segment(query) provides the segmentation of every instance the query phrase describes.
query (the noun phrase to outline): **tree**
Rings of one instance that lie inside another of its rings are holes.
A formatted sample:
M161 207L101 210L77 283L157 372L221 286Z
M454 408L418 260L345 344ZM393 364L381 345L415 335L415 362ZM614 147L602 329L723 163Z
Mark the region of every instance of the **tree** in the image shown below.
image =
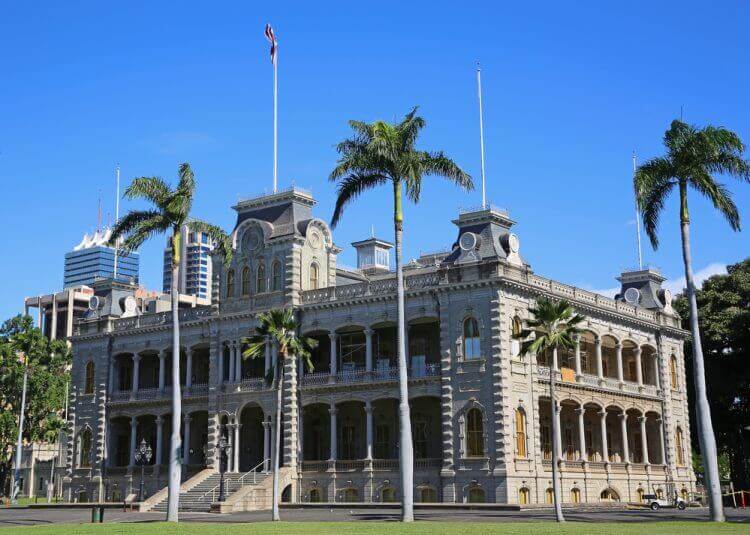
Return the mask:
M243 339L244 350L242 354L243 358L258 358L265 355L266 343L270 342L277 356L270 374L275 384L277 395L277 402L275 422L275 439L272 450L273 478L272 505L272 520L279 521L279 447L281 439L281 418L283 391L284 365L289 360L294 366L299 358L308 370L312 371L313 367L309 351L318 345L316 340L298 334L299 326L291 309L275 309L258 315L258 324L253 334L248 338Z
M12 465L12 459L18 431L18 419L23 388L24 362L18 357L22 352L28 363L28 382L22 440L27 443L38 441L55 442L59 432L66 424L61 416L65 398L65 387L70 377L68 369L71 359L69 349L63 340L50 341L39 328L34 328L32 317L19 315L4 322L0 330L0 422L0 490L8 488Z
M171 262L171 298L173 339L172 364L172 418L173 422L170 441L167 521L178 522L179 492L181 481L181 466L178 454L181 448L180 425L181 419L179 307L178 284L180 276L181 252L181 229L188 224L192 231L206 233L215 244L215 251L223 256L225 262L230 262L232 249L229 237L221 228L203 221L190 218L196 183L193 172L188 163L182 163L179 167L179 182L174 190L160 177L143 177L135 178L124 193L124 199L143 199L154 206L149 210L133 210L117 222L110 238L110 245L118 244L122 240L120 247L125 251L132 251L154 235L170 232Z
M658 222L672 189L679 189L680 206L679 210L683 260L692 339L694 387L698 437L705 468L705 475L711 521L725 521L722 502L715 440L706 390L705 369L699 329L699 322L691 257L690 222L687 191L690 186L711 201L736 232L740 229L740 215L726 187L711 175L722 174L750 182L750 165L742 158L746 147L736 134L724 128L709 126L700 129L675 119L663 139L668 154L647 161L637 168L634 179L637 203L642 216L644 228L654 248L658 248Z
M716 420L715 430L719 457L720 477L726 479L726 475L722 473L722 455L726 458L735 488L750 489L750 475L746 461L750 451L744 450L747 430L750 426L750 368L747 364L750 353L750 258L727 267L727 274L712 276L703 283L702 288L696 291L700 334L705 357L707 388L711 413L723 415ZM683 328L689 328L689 306L687 296L683 293L675 299L674 306L683 319ZM695 403L689 403L691 425L695 428ZM688 397L692 400L695 395L694 389L688 384ZM698 467L696 472L702 474L704 469ZM691 348L688 340L686 350ZM690 367L692 363L688 361L686 366Z
M402 521L413 522L413 454L407 385L407 370L405 341L404 294L402 263L402 239L403 225L402 192L404 188L408 198L417 203L420 197L423 175L441 176L467 190L473 189L472 178L441 152L428 152L415 149L417 137L425 125L424 119L416 115L416 106L400 123L394 124L382 121L368 123L351 120L349 124L355 135L336 146L341 158L329 177L331 181L338 181L338 195L331 223L333 227L337 225L347 204L371 188L389 183L393 186L398 322L397 346L399 373L400 466L402 490Z
M521 347L521 355L552 354L552 365L550 369L550 398L552 429L552 462L553 496L557 522L564 522L561 504L560 483L557 472L560 459L558 454L561 450L558 427L559 423L558 417L560 410L557 404L555 389L555 384L557 380L558 360L558 349L567 349L575 347L575 338L580 332L578 325L585 319L576 312L567 300L553 301L545 297L540 297L536 302L536 306L528 309L532 317L526 321L526 327L516 337L523 341Z

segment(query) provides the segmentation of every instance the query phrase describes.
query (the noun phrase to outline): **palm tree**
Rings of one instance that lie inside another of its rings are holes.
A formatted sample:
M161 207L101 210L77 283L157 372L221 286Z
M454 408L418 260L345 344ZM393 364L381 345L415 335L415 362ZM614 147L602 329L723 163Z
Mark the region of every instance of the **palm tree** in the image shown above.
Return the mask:
M578 325L585 319L576 312L567 300L553 301L545 297L536 300L536 306L529 309L532 318L526 321L527 329L522 330L516 337L522 340L521 354L552 354L552 364L550 370L550 398L552 429L552 464L553 494L556 518L558 522L564 522L561 504L560 483L557 472L559 459L558 453L561 449L559 434L559 424L558 415L560 410L557 404L555 392L555 384L557 379L558 359L558 349L566 349L575 347L575 338L580 332Z
M189 163L182 163L179 167L179 182L174 190L160 177L143 177L135 178L124 193L124 199L143 199L154 206L148 210L133 210L117 222L112 232L109 245L117 244L125 251L132 251L154 235L171 232L170 240L172 263L171 294L173 339L172 362L172 427L169 458L168 504L167 521L178 522L179 489L181 482L181 466L178 454L181 448L180 427L181 415L179 321L178 308L178 286L181 258L181 231L187 224L193 231L206 233L214 243L218 253L222 254L225 262L231 260L232 248L228 235L219 227L190 217L196 182Z
M293 365L299 358L308 370L312 371L313 367L309 351L318 345L316 340L298 334L299 325L295 318L293 310L288 308L272 310L258 314L258 323L253 334L248 338L243 339L244 350L242 354L243 358L258 358L265 355L266 344L269 340L278 355L269 374L275 384L277 395L277 402L275 422L275 439L272 450L273 480L272 503L272 520L279 521L279 447L281 439L281 422L284 364L289 360Z
M750 181L750 165L742 158L746 147L735 133L723 128L710 126L700 129L675 119L663 137L668 154L647 161L636 169L634 184L638 207L642 214L644 228L654 248L658 247L657 229L660 215L665 206L668 195L675 187L679 189L681 242L690 314L690 328L692 336L693 367L699 440L708 492L711 521L725 521L721 494L716 445L707 398L703 356L699 328L689 235L690 225L687 194L689 185L710 200L714 206L726 219L733 230L740 231L740 218L737 208L725 186L714 179L713 174L724 174L746 181Z
M407 386L407 373L405 349L404 291L402 265L402 234L403 228L402 187L413 202L419 202L423 176L428 175L442 176L466 190L473 189L472 178L441 152L428 152L415 149L417 137L425 125L425 119L416 115L416 106L398 125L382 121L370 123L352 120L349 124L355 136L342 142L337 147L340 158L330 177L331 181L338 181L338 195L331 223L334 228L339 221L346 205L365 191L390 182L394 193L394 215L397 282L399 392L400 451L400 465L402 489L402 521L413 522L413 454Z

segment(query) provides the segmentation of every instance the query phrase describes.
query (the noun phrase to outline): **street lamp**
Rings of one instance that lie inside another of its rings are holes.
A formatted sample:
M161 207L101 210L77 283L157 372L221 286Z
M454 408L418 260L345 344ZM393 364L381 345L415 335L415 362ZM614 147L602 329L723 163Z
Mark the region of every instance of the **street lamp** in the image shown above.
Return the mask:
M231 446L224 435L222 435L217 445L219 452L219 463L220 477L219 496L218 501L223 502L225 498L225 488L224 475L226 470L227 456L231 450Z
M150 463L152 456L152 449L150 445L146 443L145 439L142 439L140 446L135 453L135 462L141 466L141 475L138 501L141 502L144 500L144 472L146 464Z

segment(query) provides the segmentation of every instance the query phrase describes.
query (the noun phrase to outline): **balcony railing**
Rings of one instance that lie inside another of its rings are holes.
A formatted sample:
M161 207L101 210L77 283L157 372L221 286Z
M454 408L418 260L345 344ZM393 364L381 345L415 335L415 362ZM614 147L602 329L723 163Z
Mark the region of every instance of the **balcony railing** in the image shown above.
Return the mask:
M387 368L381 368L368 371L363 368L357 368L341 371L334 375L327 372L318 372L304 375L302 379L302 386L320 386L330 384L353 384L375 382L389 382L398 381L399 373L398 367L392 366ZM435 363L430 363L418 368L413 367L408 369L408 373L409 379L417 379L441 376L441 372L439 364Z
M375 471L395 471L399 469L399 459L356 459L354 460L314 460L302 461L301 468L303 472L326 472L334 469L339 472L359 472L370 468ZM442 459L438 458L417 458L414 462L414 466L416 470L439 470L442 466Z
M159 387L139 388L135 393L131 390L117 390L111 393L109 397L109 402L146 401L165 399L171 397L171 386L167 386L162 391ZM181 395L187 398L205 396L208 394L209 387L208 383L194 383L189 387L181 385Z
M602 379L595 375L585 373L575 377L575 380L571 381L562 380L559 376L559 371L557 382L563 384L570 383L605 389L613 391L641 394L654 397L658 395L658 390L655 385L645 384L639 385L631 381L625 380L621 382L617 378L605 377ZM538 365L537 368L537 374L541 379L549 381L550 375L550 367Z

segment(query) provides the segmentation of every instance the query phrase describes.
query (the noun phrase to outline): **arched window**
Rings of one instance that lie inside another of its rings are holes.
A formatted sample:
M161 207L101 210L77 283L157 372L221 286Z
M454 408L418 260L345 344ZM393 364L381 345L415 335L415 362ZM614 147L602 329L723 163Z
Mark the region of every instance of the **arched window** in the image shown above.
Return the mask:
M310 266L309 280L310 284L309 283L310 289L319 289L319 267L317 263L313 262Z
M85 428L79 436L79 462L78 464L80 468L87 468L91 467L92 432L89 428Z
M521 345L521 341L519 338L522 332L522 320L518 316L514 316L512 320L511 333L511 356L513 357L520 356Z
M677 363L677 359L675 355L672 355L670 359L670 370L671 386L674 390L678 388Z
M515 338L521 335L522 329L522 321L518 316L514 316L512 320L512 336Z
M554 492L552 488L550 487L545 490L545 503L550 504L554 503Z
M420 503L433 503L437 502L437 493L435 489L431 487L422 487L419 491Z
M656 495L658 499L664 499L664 492L662 488L657 488L656 491Z
M524 458L527 456L526 425L526 418L525 411L521 408L517 408L515 412L516 442L516 453L517 457Z
M518 501L520 505L525 505L530 503L530 492L528 488L524 487L523 487L519 489L518 494Z
M680 492L680 497L686 502L690 501L689 500L689 493L687 489L683 487Z
M94 384L95 366L93 361L89 361L86 366L85 381L84 390L84 394L94 394Z
M484 450L484 433L482 412L477 408L472 408L467 412L466 419L467 457L483 457L485 453Z
M600 497L600 501L620 501L619 494L611 488L607 488L601 492Z
M417 459L423 459L428 457L429 426L427 418L423 413L416 413L412 421L413 448Z
M644 498L644 491L642 488L638 488L637 491L637 499L638 503L642 503Z
M464 359L468 360L479 359L481 356L479 329L477 320L472 317L464 319L463 328L463 341Z
M681 428L677 427L675 433L675 446L678 466L684 466L685 462L684 449L683 445L684 441L683 433Z
M381 496L381 501L385 503L396 502L396 492L394 488L390 487L385 487L387 488L382 489Z
M314 488L310 490L309 497L309 501L313 503L316 503L321 502L321 494L319 489L315 488Z
M580 504L581 502L581 493L580 489L576 488L572 488L574 489L571 489L571 503L576 504Z
M234 270L230 269L227 273L226 278L226 297L233 297L235 292L235 275Z
M281 264L278 260L273 263L272 270L272 291L279 291L281 288Z
M266 281L265 266L262 262L258 266L256 276L256 289L257 293L264 293L266 290Z
M251 292L250 277L250 267L246 266L242 269L241 276L241 292L243 296L249 296Z
M485 493L484 489L477 487L473 487L468 490L468 500L467 498L468 503L485 503L486 499L485 498Z
M348 488L343 490L343 502L356 502L359 500L358 496L358 492L356 488Z

